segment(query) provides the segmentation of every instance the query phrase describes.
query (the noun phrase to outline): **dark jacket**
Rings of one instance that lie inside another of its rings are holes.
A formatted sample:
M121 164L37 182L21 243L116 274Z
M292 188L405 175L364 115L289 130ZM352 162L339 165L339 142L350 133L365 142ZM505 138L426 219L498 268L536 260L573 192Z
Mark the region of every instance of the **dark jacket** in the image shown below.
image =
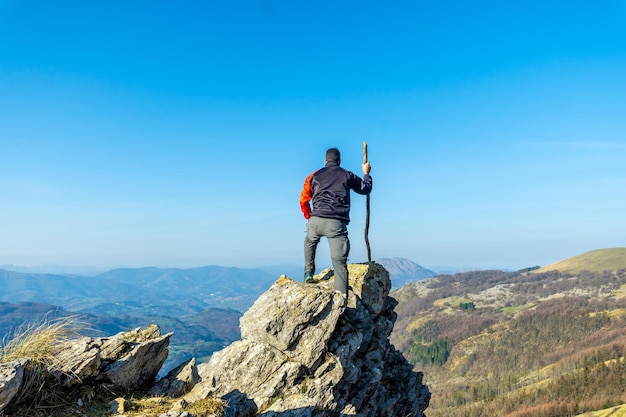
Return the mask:
M350 200L350 189L361 195L369 194L372 189L372 177L366 173L362 179L353 173L341 167L334 160L326 163L325 167L314 172L306 178L300 197L300 205L304 216L307 220L312 216L337 219L349 224ZM311 209L309 202L312 202L313 208Z

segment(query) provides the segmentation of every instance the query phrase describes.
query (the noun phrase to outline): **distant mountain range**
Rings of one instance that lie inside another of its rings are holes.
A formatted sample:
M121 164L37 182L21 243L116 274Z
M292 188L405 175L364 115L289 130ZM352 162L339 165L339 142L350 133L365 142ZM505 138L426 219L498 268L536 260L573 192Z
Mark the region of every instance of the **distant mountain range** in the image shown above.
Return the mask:
M183 269L179 268L119 268L91 275L78 275L79 269L71 269L72 273L37 273L28 268L10 267L24 272L0 269L0 337L26 323L38 323L44 316L48 319L77 315L99 334L112 334L153 323L158 324L164 332L174 331L168 362L165 369L193 356L201 361L239 337L238 319L282 273L298 280L302 274L302 266L277 265L250 269L216 266ZM413 261L401 258L385 258L377 261L389 271L395 289L408 283L435 276L435 272L422 267ZM34 270L46 270L45 266Z
M17 265L6 264L0 265L0 269L8 270L16 272L31 273L53 274L70 275L93 276L111 269L112 268L100 268L88 266L76 266L54 265L17 266Z
M119 315L124 314L139 315L167 313L172 316L177 317L202 311L210 307L228 308L244 311L279 277L261 270L214 266L187 269L165 268L129 268L115 269L90 277L71 275L22 273L0 269L0 301L10 302L23 301L40 302L60 306L67 310L82 313Z
M18 272L14 269L30 270L11 266L12 270L0 269L0 301L11 302L35 302L56 305L73 312L95 314L122 315L167 314L174 317L197 313L210 307L234 309L243 312L283 273L297 280L302 276L301 266L281 265L250 269L218 266L208 266L188 269L147 267L141 268L119 268L88 276L67 273L63 274L24 272ZM413 281L435 276L437 274L405 258L384 258L377 261L388 270L395 288Z

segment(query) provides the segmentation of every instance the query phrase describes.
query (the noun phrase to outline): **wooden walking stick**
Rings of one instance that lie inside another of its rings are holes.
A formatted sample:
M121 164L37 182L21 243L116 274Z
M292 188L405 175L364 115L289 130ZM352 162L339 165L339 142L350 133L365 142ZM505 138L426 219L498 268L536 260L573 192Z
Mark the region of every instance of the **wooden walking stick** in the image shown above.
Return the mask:
M367 252L368 259L368 263L371 263L371 252L368 233L369 234L370 207L370 194L366 194L366 215L365 230L364 235ZM368 155L367 144L364 140L363 145L363 163L368 163Z

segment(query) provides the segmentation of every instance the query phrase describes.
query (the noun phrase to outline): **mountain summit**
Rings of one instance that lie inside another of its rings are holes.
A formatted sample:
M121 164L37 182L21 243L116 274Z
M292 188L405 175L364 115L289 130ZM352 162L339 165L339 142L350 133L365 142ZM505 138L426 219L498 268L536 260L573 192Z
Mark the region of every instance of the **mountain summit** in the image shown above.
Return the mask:
M382 258L377 261L380 264L388 271L392 281L393 288L398 288L411 282L434 277L436 273L408 259L396 257L397 258Z
M429 402L430 392L422 382L422 373L412 372L412 367L390 343L388 338L397 317L393 310L397 302L388 296L391 285L388 272L378 264L349 264L350 296L346 303L342 294L333 289L333 277L327 272L317 276L318 284L304 284L282 276L241 318L242 339L214 354L207 363L198 367L202 380L185 399L190 403L214 394L228 399L238 409L238 416L250 415L307 417L324 415L375 417L422 416Z

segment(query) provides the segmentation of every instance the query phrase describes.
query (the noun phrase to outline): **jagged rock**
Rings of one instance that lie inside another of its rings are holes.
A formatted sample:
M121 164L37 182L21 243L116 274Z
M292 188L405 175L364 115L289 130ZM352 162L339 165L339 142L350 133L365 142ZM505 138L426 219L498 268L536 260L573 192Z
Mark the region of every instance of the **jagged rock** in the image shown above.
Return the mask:
M48 368L49 374L60 380L63 386L72 386L93 378L102 381L110 382L118 388L124 390L142 387L152 383L166 358L168 353L169 340L172 334L161 336L159 326L152 325L143 330L139 328L128 332L122 332L108 338L90 338L86 337L63 342L57 347L54 364Z
M226 402L222 417L254 417L257 413L257 407L255 403L252 399L248 398L246 394L237 390L233 390L222 397Z
M368 417L422 416L429 403L430 395L427 387L422 384L422 374L413 372L411 366L389 342L388 337L396 320L395 301L388 296L391 285L387 271L380 265L372 263L361 265L349 265L351 291L347 306L341 294L334 291L331 273L320 274L318 284L306 284L282 277L245 313L240 322L242 339L214 354L208 362L197 367L203 380L184 398L191 402L214 395L227 401L226 416L304 416L341 414Z
M55 359L54 366L49 368L49 373L59 379L63 386L72 386L81 383L87 379L98 375L101 363L100 348L101 340L95 340L87 337L64 342L58 348L55 354Z
M112 383L116 389L127 390L146 387L154 383L157 374L168 355L168 349L171 333L161 336L159 326L153 325L143 330L138 329L128 332L122 332L109 338L81 338L65 341L58 345L54 353L55 359L44 373L39 366L31 369L27 366L30 362L28 358L0 365L0 412L11 403L23 403L48 381L52 380L54 384L60 383L64 387L70 387L80 383L98 381ZM187 384L182 389L190 389Z
M25 369L29 361L28 359L19 359L8 363L0 364L0 411L1 413L17 394L22 386L25 373Z
M252 340L263 345L271 346L279 350L288 356L289 360L303 364L307 367L312 367L320 358L336 324L342 309L336 306L343 303L343 298L334 291L319 291L299 284L283 276L269 290L262 294L259 298L240 320L242 340Z
M190 391L200 380L195 360L195 358L193 358L188 361L171 370L165 377L161 378L157 384L152 388L150 389L149 394L153 396L164 397L178 397Z
M106 381L112 383L118 388L125 390L135 389L148 386L154 382L161 367L167 358L169 343L172 333L161 336L158 326L152 325L143 330L138 329L128 332L123 332L103 341L100 351L102 361L101 370L96 379L100 381Z

